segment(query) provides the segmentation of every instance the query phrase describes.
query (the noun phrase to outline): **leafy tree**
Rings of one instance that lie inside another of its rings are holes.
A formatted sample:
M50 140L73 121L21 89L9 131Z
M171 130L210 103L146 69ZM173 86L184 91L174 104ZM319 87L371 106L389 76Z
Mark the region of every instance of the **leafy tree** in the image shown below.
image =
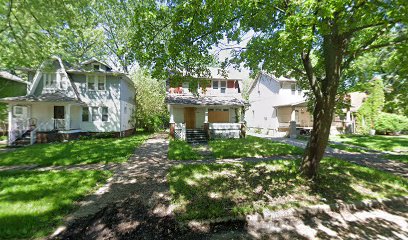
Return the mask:
M324 154L328 139L339 88L343 84L342 72L364 53L389 46L395 46L407 41L407 30L408 2L404 0L376 1L352 0L333 0L329 1L311 0L290 1L284 0L268 1L256 0L235 1L231 0L187 1L177 0L168 2L171 19L171 33L165 46L159 45L163 50L164 57L152 57L152 62L159 62L159 69L183 69L189 74L196 72L200 73L210 59L210 48L224 40L240 42L245 34L253 32L253 36L245 48L235 49L233 63L243 62L253 70L261 69L281 75L290 75L302 80L304 86L308 86L314 103L313 117L314 121L313 130L302 161L301 170L306 177L313 179L317 176L319 164Z
M408 130L408 118L404 116L395 114L387 113L383 112L377 116L377 119L375 125L375 130L382 134L393 133L397 133L404 130Z
M366 89L369 95L358 111L357 114L357 118L360 125L359 130L367 134L369 129L375 129L376 120L381 112L384 106L384 88L383 83L381 78L374 78L371 82L365 84L369 85Z
M139 69L134 73L132 75L132 79L135 85L136 91L135 98L135 102L136 108L134 112L135 124L136 128L142 128L147 131L155 131L163 127L164 122L169 122L165 120L167 115L166 107L164 102L165 94L165 82L156 80L149 76L147 72L143 69Z
M69 1L55 1L35 0L31 1L15 0L9 0L0 5L0 50L2 53L0 57L0 67L11 69L22 66L35 67L39 65L43 60L51 55L59 55L68 60L77 62L100 53L100 41L102 36L100 30L96 28L97 24L91 16L90 8L87 0Z

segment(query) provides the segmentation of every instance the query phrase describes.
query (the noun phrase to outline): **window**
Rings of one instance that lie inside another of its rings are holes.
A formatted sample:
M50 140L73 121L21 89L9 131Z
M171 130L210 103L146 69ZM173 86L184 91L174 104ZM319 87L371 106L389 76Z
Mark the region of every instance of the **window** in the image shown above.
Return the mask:
M221 93L225 93L226 92L226 88L227 84L226 81L220 81L221 89Z
M295 94L296 89L296 85L297 84L293 83L292 82L291 87L292 94Z
M88 90L93 90L91 91L97 90L102 91L106 90L106 76L104 75L87 75L87 84Z
M97 107L92 107L92 121L97 121L99 118L99 108Z
M89 120L89 107L83 107L82 110L82 121L84 122L88 122Z
M15 106L14 110L14 114L17 115L22 115L23 113L23 108L19 106Z
M101 70L100 64L93 64L93 69L98 71Z
M51 88L56 86L56 74L54 73L43 73L44 88Z
M106 90L106 82L104 76L98 76L98 90Z
M218 89L218 81L213 81L213 89Z
M102 121L108 121L108 107L102 107Z

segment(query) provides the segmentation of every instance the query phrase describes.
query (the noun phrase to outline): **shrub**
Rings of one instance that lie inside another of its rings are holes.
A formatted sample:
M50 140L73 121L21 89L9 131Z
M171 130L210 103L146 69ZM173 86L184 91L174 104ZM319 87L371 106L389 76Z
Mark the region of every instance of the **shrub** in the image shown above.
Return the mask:
M387 113L381 113L376 120L375 129L377 131L384 134L391 133L396 133L404 130L408 130L408 118L404 116L395 114Z

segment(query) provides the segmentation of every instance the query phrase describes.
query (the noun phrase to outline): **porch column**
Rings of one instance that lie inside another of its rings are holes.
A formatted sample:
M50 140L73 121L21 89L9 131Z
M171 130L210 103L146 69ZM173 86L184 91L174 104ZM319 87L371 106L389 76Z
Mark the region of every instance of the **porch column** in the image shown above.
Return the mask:
M353 129L352 131L352 126L351 113L350 109L347 109L346 116L345 127L346 127L345 129L346 133L352 133Z
M169 105L170 120L169 122L171 123L175 123L174 119L174 115L173 106L171 105Z
M173 107L172 105L168 105L170 117L169 123L170 127L170 135L174 140L175 136L175 129L174 112Z
M291 117L291 121L296 121L296 112L294 107L292 107Z
M204 123L208 123L208 107L205 107L205 116Z
M205 115L204 122L204 131L208 140L210 137L209 127L208 116L208 107L205 107L205 113L204 117Z
M297 137L296 126L296 114L295 107L292 107L291 118L289 129L289 134L290 138L295 138Z
M10 104L9 103L7 107L8 111L8 145L11 145L12 143L12 110L13 106Z
M71 104L69 104L66 106L65 117L65 128L66 130L70 130L70 116Z

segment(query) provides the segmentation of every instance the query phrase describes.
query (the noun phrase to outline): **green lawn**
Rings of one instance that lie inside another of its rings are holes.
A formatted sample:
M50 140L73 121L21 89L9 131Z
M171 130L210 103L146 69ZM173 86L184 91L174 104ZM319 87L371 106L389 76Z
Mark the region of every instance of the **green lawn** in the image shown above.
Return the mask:
M365 147L372 150L383 151L396 151L400 150L404 151L408 151L408 136L372 136L350 135L340 135L331 137L331 140L336 141L342 142L358 146Z
M44 237L51 233L57 225L61 223L62 218L75 208L74 202L89 193L106 180L111 174L106 171L62 171L48 172L26 171L13 171L11 172L0 172L0 239L6 239L35 238Z
M333 143L329 144L329 147L335 149L337 149L349 152L353 152L366 153L367 151L358 147L353 147L342 144L331 144Z
M400 161L408 164L408 155L393 155L389 154L384 157L385 159L394 160Z
M196 160L204 158L189 144L185 141L177 140L171 140L169 144L168 157L171 160Z
M260 212L264 209L276 210L309 205L339 202L352 202L375 198L389 198L395 196L406 196L408 192L408 180L388 173L338 160L326 158L321 163L320 177L316 185L305 180L298 175L298 163L290 160L269 161L260 163L210 164L202 165L178 165L171 168L168 178L176 215L179 220L208 219L230 216L241 216L256 211Z
M133 152L135 148L141 144L148 138L148 134L143 134L145 133L123 138L92 139L86 140L78 140L65 143L36 144L31 146L22 148L15 151L4 153L0 153L0 165L38 164L43 166L50 165L66 165L79 164L102 163L122 162L126 161Z
M209 142L209 146L210 145L215 157L220 159L227 158L254 157L260 156L263 157L267 157L279 155L299 154L303 154L303 149L290 145L261 138L250 136L245 137L247 138L235 139L215 140Z

